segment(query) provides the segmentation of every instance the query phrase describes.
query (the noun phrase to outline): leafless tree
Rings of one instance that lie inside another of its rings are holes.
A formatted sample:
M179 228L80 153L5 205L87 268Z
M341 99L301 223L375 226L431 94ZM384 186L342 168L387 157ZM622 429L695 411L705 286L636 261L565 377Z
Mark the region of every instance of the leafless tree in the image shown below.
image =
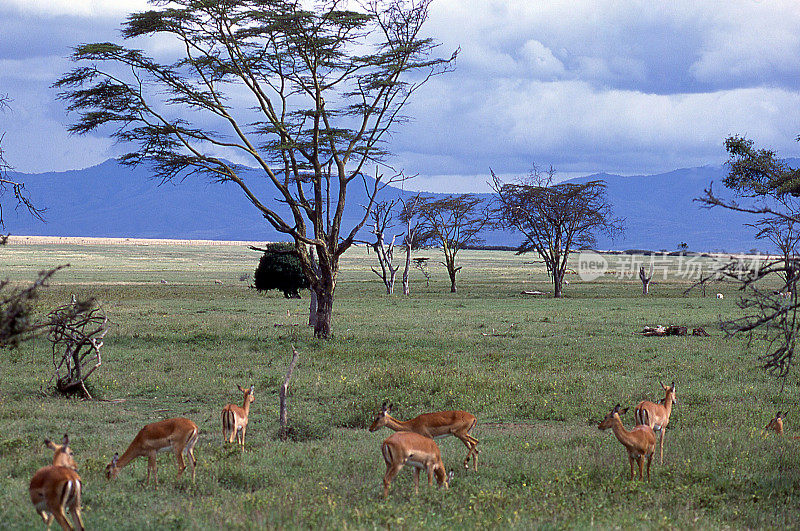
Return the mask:
M374 268L370 269L383 281L387 294L393 294L396 274L400 266L394 264L394 254L396 241L402 234L393 234L391 240L387 242L387 232L394 227L394 209L400 200L392 200L377 203L371 213L372 233L375 237L375 241L370 244L374 250L380 266L380 271Z
M652 262L649 273L649 277L645 272L644 266L641 266L639 272L639 277L643 285L643 294L645 295L649 294L649 286L653 276L653 266Z
M410 271L412 260L412 252L423 247L425 238L423 221L420 216L420 208L424 203L419 193L407 200L401 198L400 200L402 207L400 211L399 218L404 224L406 228L403 242L403 246L405 250L405 260L402 278L403 290L403 294L407 296L410 295ZM428 281L430 277L426 269L419 267Z
M528 177L512 183L504 183L492 172L491 184L497 199L496 214L503 226L521 232L525 239L517 249L518 254L534 251L543 259L554 284L554 297L561 297L564 279L570 252L575 248L595 245L597 232L603 232L612 236L622 230L622 220L613 216L611 206L606 197L605 182L597 180L584 183L554 183L555 171L552 167L544 173L535 166Z
M100 351L103 345L103 340L109 328L109 322L102 309L96 306L93 300L79 302L73 297L73 301L54 310L47 317L48 339L51 343L54 374L50 381L55 381L56 389L65 394L79 393L83 398L93 399L86 387L86 382L89 377L102 363Z
M443 264L446 268L451 282L450 292L456 293L456 275L463 267L457 265L456 259L459 252L468 246L476 245L483 242L480 232L491 223L491 218L488 209L484 203L479 197L468 194L450 195L440 199L426 198L421 198L419 203L420 215L423 221L424 233L423 240L441 247L444 257Z

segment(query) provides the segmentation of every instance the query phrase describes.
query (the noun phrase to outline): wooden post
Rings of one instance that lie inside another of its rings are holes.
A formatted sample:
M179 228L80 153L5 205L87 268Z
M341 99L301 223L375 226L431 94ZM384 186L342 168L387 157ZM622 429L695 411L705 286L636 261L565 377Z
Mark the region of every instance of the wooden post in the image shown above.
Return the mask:
M288 419L286 403L286 395L292 374L298 360L299 355L294 346L292 344L292 349L293 355L282 386L281 387L279 392L280 408L280 430L279 435L281 439L285 440L288 435L288 430L287 425Z

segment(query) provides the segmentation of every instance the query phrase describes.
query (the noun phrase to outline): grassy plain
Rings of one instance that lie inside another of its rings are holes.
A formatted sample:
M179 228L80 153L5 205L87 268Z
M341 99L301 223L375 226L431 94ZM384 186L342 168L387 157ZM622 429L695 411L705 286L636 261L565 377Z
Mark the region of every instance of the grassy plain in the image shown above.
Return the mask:
M545 272L533 257L486 251L464 252L458 293L452 294L435 250L430 252L433 277L429 286L415 270L411 297L385 295L364 249L351 250L343 261L334 314L334 339L318 343L305 325L308 302L256 294L240 277L253 271L259 255L241 246L16 243L0 248L0 273L20 283L52 264L70 263L43 292L39 307L52 308L75 295L97 297L114 325L103 347L104 362L90 383L96 397L122 402L82 401L55 396L46 386L52 364L48 343L38 340L0 355L0 528L36 529L42 526L28 500L27 485L34 472L51 458L40 442L68 431L84 483L84 520L89 529L340 528L726 528L794 527L800 517L800 441L779 440L761 431L776 409L789 410L786 432L800 434L798 377L791 376L784 387L758 369L756 358L765 345L722 336L716 323L737 313L733 285L714 286L726 298L686 296L685 264L676 259L657 265L651 296L643 297L638 279L610 274L590 283L571 279L563 300L520 295L523 290L550 291ZM457 470L449 491L424 487L413 496L410 471L401 471L385 501L380 490L384 467L379 448L388 431L370 433L365 429L385 398L393 401L400 419L436 409L465 409L479 416L480 471L459 470L466 448L455 438L440 440L446 466ZM615 403L633 407L639 400L660 398L659 380L677 382L679 402L668 430L663 467L654 462L652 483L628 482L625 451L610 432L600 432L595 426ZM145 487L146 461L137 460L110 483L102 474L114 451L122 452L145 423L185 415L199 424L197 483L175 479L174 457L159 456L159 490ZM222 444L220 414L223 404L241 399L236 384L256 387L245 453ZM277 441L278 388L290 359L292 343L302 354L290 387L289 415L294 429L292 441ZM645 325L678 324L708 329L712 337L646 338L637 334ZM611 272L633 269L616 257Z

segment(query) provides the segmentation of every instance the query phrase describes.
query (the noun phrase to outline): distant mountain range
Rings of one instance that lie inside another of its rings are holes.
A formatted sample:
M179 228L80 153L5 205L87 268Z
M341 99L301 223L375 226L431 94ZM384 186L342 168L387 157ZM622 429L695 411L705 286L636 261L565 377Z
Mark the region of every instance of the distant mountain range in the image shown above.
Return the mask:
M46 208L44 223L33 218L23 209L11 210L8 195L4 196L6 232L18 235L195 239L259 241L285 240L259 214L233 183L215 184L190 178L182 182L159 184L144 167L132 169L109 160L102 164L81 170L35 174L10 173L10 178L24 182L34 204ZM683 241L694 251L745 251L755 248L765 252L772 250L766 241L754 240L754 230L743 225L754 220L754 216L716 208L708 211L694 201L713 180L721 190L726 168L707 166L654 175L626 176L597 174L579 178L574 181L601 179L607 183L607 193L615 215L625 219L625 232L613 241L602 236L598 238L598 249L624 249L675 250ZM344 227L351 227L363 210L365 202L364 187L356 183L349 198ZM510 246L518 244L521 237L510 233L492 232L485 235L487 245ZM259 180L257 170L252 170L253 185L260 198L276 196L267 183ZM382 191L381 199L412 195L390 186ZM365 232L363 239L372 239Z

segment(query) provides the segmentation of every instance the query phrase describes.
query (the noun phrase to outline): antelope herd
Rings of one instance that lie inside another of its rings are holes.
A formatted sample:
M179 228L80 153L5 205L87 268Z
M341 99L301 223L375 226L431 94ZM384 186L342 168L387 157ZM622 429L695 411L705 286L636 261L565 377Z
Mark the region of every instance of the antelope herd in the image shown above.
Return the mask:
M383 496L387 497L393 479L406 464L413 468L414 491L418 492L420 471L425 470L430 487L435 478L440 487L448 488L454 472L447 473L436 439L451 435L461 440L468 450L462 466L467 469L472 456L473 468L477 471L478 440L470 433L477 423L476 417L465 411L445 411L424 413L404 422L389 415L392 405L385 401L369 428L371 433L385 426L396 432L385 439L380 448L386 467L383 482ZM43 467L36 472L30 482L29 492L32 503L48 528L54 518L65 530L84 529L81 514L81 500L82 484L66 433L61 446L45 439L44 444L54 452L52 465ZM631 481L635 479L635 465L637 465L639 479L643 481L645 462L648 482L656 444L655 432L659 432L659 452L662 465L665 430L669 423L673 405L678 404L674 382L669 386L661 385L665 396L657 402L641 401L635 408L635 426L628 431L620 418L629 410L616 404L598 425L599 430L611 429L628 454ZM179 480L187 466L183 454L188 458L193 483L195 479L196 458L193 451L199 435L198 425L186 418L173 418L146 425L140 430L121 457L115 453L105 473L108 480L115 478L123 468L138 457L148 457L147 486L152 476L156 489L158 484L156 462L157 452L171 450L177 459ZM250 407L254 400L254 386L245 389L237 385L243 396L243 405L228 404L222 410L222 426L223 442L230 443L236 441L243 452ZM779 411L764 428L783 436L785 413ZM65 509L70 511L74 524L74 528L66 518Z

